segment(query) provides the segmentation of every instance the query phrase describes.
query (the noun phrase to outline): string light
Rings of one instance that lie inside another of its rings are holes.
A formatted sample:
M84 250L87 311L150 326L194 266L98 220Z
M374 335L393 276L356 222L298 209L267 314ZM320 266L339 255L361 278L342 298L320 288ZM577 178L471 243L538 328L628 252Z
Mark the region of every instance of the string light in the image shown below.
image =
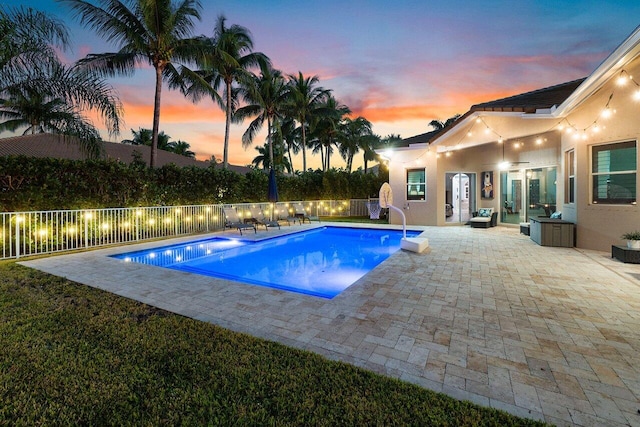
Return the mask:
M589 138L589 132L596 133L607 128L598 121L610 118L618 111L611 105L614 98L615 88L610 94L604 107L596 118L587 126L583 128L579 128L570 122L567 118L563 118L549 129L541 134L554 130L554 129L572 136L572 138L586 140ZM455 149L462 149L461 141L465 138L472 138L474 134L474 127L477 125L485 126L483 130L486 135L493 133L497 138L499 144L505 143L502 135L489 125L483 116L477 116L466 131L454 145ZM640 102L640 85L627 70L622 69L614 82L620 87L626 86L630 81L636 88L632 95L632 99ZM427 150L415 159L401 163L405 164L414 162L419 165L418 160L424 156L430 153L430 144L428 144ZM537 145L541 145L547 139L539 137L534 140ZM452 153L448 147L444 153L446 157L450 157ZM518 148L523 145L522 142L515 142L513 148ZM435 158L440 158L440 153L436 152ZM393 153L388 153L389 157Z

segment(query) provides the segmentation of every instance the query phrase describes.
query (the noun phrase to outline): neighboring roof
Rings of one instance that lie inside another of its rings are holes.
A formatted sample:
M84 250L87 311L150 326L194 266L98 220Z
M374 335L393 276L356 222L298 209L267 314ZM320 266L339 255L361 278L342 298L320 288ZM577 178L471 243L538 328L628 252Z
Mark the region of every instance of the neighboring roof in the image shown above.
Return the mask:
M582 78L576 80L516 95L509 97L474 105L469 109L472 111L489 111L514 112L535 113L537 110L550 109L563 103L582 83L587 78Z
M417 135L404 139L396 144L395 143L395 147L407 147L414 144L429 143L433 137L441 131L439 130L435 130L429 132Z
M74 160L87 160L87 156L81 149L77 141L58 135L42 133L0 139L0 156L21 155L43 158L47 157ZM104 142L104 154L103 158L116 160L127 164L132 163L134 150L141 154L141 159L148 164L150 157L150 147L142 145L132 145L109 142ZM210 162L198 160L162 150L158 150L156 166L160 167L172 163L179 167L194 166L205 168L210 166ZM229 165L229 169L239 173L244 174L252 169L240 166Z

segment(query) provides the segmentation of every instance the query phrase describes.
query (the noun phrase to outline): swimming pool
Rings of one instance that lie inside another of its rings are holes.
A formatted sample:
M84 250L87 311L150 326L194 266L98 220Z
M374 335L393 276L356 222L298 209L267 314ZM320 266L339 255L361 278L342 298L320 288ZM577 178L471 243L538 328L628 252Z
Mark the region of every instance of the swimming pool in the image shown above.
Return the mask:
M352 228L327 226L316 229L255 241L223 237L217 237L143 251L112 255L127 262L136 262L198 274L327 298L333 298L399 249L403 231L365 228ZM417 236L421 232L407 230L407 237Z

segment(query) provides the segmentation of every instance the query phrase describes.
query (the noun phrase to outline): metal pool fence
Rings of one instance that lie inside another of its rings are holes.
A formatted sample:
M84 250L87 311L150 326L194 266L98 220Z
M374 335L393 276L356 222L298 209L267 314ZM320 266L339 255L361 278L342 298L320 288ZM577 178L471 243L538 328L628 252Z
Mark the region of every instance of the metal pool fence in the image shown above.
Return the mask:
M369 216L367 205L371 201L363 198L341 201L331 200L296 202L221 204L212 205L144 207L45 211L15 212L0 213L0 259L7 259L81 249L86 249L108 245L221 230L226 227L222 207L233 206L242 217L249 217L249 209L253 206L258 206L269 216L274 209L273 215L279 217L286 217L295 213L294 205L301 202L310 216Z

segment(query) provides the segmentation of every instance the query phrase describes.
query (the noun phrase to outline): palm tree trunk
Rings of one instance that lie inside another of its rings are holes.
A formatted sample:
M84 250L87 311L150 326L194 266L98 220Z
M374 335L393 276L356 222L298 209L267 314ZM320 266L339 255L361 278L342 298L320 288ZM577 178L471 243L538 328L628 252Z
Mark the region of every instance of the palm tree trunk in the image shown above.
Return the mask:
M302 145L303 165L303 172L306 172L307 168L306 161L306 132L304 120L304 116L301 123L302 129Z
M289 162L290 169L293 169L293 164L292 159L291 148L290 144L287 144L287 150L288 154Z
M155 67L156 73L156 85L155 89L154 110L153 119L152 136L152 140L150 162L150 168L154 168L156 164L158 138L159 130L160 108L160 104L162 85L162 68L159 64Z
M226 112L225 135L224 143L223 162L223 169L228 169L228 149L230 128L231 112L231 82L225 82L226 86Z
M272 143L271 126L271 121L270 117L267 118L268 126L268 135L269 153L269 157L270 165L273 169L274 164L273 147Z
M330 146L331 142L329 140L329 144L326 147L326 170L327 172L330 168Z

